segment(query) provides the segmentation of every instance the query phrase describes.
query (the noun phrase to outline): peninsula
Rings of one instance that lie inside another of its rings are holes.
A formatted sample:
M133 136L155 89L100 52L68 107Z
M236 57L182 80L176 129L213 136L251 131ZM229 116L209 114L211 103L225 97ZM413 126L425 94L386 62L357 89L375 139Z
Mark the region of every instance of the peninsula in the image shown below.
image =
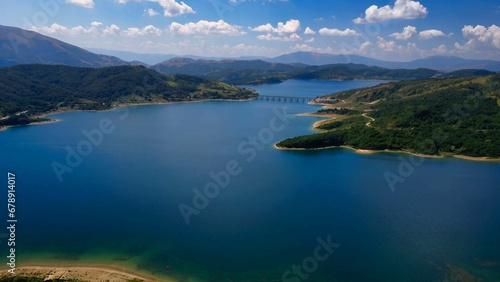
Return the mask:
M315 103L323 104L324 108L315 114L331 118L314 126L320 133L292 138L279 142L276 147L282 149L315 149L340 146L348 146L356 149L382 151L399 151L436 156L444 156L457 155L471 157L500 158L500 74L459 78L442 78L395 82L364 89L357 89L329 95L316 99Z
M0 88L2 92L0 99L0 127L27 124L48 121L40 116L57 111L84 110L107 110L119 105L150 103L164 103L223 99L224 100L241 100L254 98L259 95L253 90L237 87L227 83L185 75L165 75L142 66L122 66L99 68L87 68L57 65L17 65L12 67L0 68Z

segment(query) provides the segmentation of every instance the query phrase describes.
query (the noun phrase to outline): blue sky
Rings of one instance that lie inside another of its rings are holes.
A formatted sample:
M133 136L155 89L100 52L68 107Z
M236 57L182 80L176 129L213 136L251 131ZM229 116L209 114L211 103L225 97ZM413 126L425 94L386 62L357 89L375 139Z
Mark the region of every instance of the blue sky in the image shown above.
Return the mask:
M297 51L310 51L337 54L356 54L379 59L395 61L406 61L436 55L458 56L466 58L500 60L500 0L467 1L423 0L419 1L407 0L349 0L183 0L1 0L0 5L1 16L0 24L30 29L85 48L96 48L146 53L228 57L249 56L266 56L271 57Z

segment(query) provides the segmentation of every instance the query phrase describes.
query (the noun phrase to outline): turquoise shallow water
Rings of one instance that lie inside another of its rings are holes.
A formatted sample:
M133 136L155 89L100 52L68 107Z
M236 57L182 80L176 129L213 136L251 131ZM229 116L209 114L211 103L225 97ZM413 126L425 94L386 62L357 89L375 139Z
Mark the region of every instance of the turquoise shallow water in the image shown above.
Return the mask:
M310 127L319 118L294 116L299 113L316 111L318 107L305 104L260 101L238 102L212 102L131 107L102 112L74 112L55 115L61 122L38 126L19 127L0 132L0 181L6 183L7 171L15 172L17 180L17 256L20 263L37 260L64 261L73 263L98 262L121 264L154 274L201 281L303 281L332 281L442 281L457 273L472 275L488 281L500 280L500 191L500 164L467 161L455 159L426 159L392 191L383 175L389 172L397 174L403 158L408 161L410 156L387 153L362 155L343 149L315 151L278 151L272 145L285 138L313 132ZM264 95L314 97L342 90L373 85L379 82L289 81L283 84L254 87ZM189 216L189 225L179 210L180 203L195 209L193 189L203 190L206 185L212 187L212 199L198 200L196 212ZM319 245L318 238L338 244L323 262L310 260ZM60 182L52 166L56 162L73 170L62 174ZM86 153L79 159L67 159L68 147ZM81 132L95 132L99 128L103 136L93 135L95 144ZM302 276L294 273L293 265L304 266L311 272L302 269ZM210 173L218 175L223 185L217 184ZM1 246L6 250L5 239Z

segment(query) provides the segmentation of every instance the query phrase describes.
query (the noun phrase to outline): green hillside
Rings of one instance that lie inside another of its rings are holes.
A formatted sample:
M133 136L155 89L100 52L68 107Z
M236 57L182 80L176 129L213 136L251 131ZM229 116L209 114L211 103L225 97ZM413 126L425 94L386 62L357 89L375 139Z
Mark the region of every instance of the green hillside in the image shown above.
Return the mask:
M331 146L349 146L360 149L383 150L397 150L434 155L458 154L476 157L500 157L500 74L486 76L462 78L430 79L390 83L369 88L346 91L322 97L321 102L329 104L319 114L331 114L334 118L323 123L317 128L323 132L317 134L287 139L276 145L285 148L321 148Z
M26 124L37 120L34 116L57 110L100 110L109 109L118 104L157 102L193 101L208 99L248 99L257 95L253 90L239 88L229 84L185 75L164 75L141 66L125 66L102 68L83 68L55 65L19 65L7 68L0 68L0 125Z

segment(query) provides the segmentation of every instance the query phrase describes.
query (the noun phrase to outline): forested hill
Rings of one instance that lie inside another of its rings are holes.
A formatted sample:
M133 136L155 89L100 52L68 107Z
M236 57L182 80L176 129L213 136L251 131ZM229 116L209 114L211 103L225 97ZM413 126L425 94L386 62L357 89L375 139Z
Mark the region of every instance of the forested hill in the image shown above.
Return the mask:
M277 147L288 148L320 148L332 146L349 146L360 149L383 150L398 150L435 155L457 154L478 157L500 157L500 74L478 77L431 79L390 83L369 88L346 91L322 97L321 101L329 105L318 113L334 115L333 119L318 126L322 133L288 139L279 143Z
M34 121L33 117L47 112L58 110L97 110L108 109L117 104L153 102L186 101L192 101L206 99L247 99L257 95L253 90L239 88L229 84L185 75L164 75L141 66L124 66L101 68L84 68L56 65L18 65L7 68L0 68L0 125L7 125L29 123Z
M128 63L116 57L97 54L88 51L81 48L35 32L14 27L4 26L0 25L0 67L21 64L61 64L82 67L100 67L124 65Z

